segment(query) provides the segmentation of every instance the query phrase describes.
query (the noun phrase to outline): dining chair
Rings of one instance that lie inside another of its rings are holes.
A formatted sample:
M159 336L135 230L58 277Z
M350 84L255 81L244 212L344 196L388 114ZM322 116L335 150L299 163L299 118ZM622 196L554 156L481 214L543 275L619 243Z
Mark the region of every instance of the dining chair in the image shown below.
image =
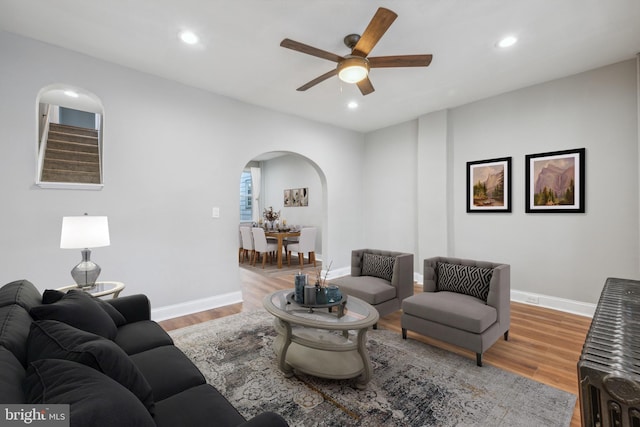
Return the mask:
M289 266L290 264L292 252L297 252L299 259L301 270L304 266L304 254L308 252L309 264L313 263L314 267L316 267L315 251L315 247L317 228L313 227L308 227L306 228L302 228L298 242L289 244L287 250L287 261Z
M293 237L286 237L283 239L283 243L284 255L286 258L288 250L288 245L299 242L299 238L300 237L297 236ZM291 232L295 232L299 230L299 227L295 225L290 225L290 230Z
M250 265L252 263L254 255L254 244L253 239L252 232L250 227L240 227L240 232L242 240L242 252L241 263L244 263L245 257L248 257Z
M265 234L264 230L262 228L254 227L252 231L254 243L254 251L253 264L254 266L257 259L260 254L262 255L262 265L263 269L265 268L266 256L269 256L271 261L269 262L273 263L273 256L277 250L277 244L273 243L268 243Z

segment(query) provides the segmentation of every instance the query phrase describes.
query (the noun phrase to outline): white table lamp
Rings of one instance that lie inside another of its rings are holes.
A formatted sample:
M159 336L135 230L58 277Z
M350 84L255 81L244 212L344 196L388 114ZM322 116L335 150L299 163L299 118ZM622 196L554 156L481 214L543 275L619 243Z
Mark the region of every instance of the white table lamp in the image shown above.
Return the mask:
M97 278L100 274L101 268L96 264L90 260L91 248L109 246L110 242L108 224L108 220L106 216L85 216L63 217L62 226L60 247L64 249L82 249L82 261L71 270L71 274L77 285L81 288L86 288L94 286Z

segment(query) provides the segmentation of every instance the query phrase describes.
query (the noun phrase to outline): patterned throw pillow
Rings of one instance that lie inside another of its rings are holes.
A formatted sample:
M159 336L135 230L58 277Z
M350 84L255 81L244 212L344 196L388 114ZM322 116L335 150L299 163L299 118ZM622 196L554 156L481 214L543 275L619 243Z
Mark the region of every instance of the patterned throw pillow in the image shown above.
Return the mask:
M438 291L449 291L469 295L480 299L486 301L488 296L490 283L493 271L494 269L437 262L436 266L437 284Z
M395 264L395 257L367 253L363 253L363 261L361 274L365 276L372 276L381 278L390 281L392 280L394 264Z

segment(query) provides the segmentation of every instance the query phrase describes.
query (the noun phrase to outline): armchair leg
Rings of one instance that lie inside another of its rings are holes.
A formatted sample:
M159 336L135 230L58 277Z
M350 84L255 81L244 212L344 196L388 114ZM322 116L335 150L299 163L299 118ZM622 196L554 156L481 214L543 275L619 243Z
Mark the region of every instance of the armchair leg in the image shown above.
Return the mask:
M406 340L407 338L407 330L406 328L402 328L402 338Z
M476 359L477 365L478 367L482 367L482 353L476 353Z
M508 329L504 334L504 340L507 341L508 341L509 331Z

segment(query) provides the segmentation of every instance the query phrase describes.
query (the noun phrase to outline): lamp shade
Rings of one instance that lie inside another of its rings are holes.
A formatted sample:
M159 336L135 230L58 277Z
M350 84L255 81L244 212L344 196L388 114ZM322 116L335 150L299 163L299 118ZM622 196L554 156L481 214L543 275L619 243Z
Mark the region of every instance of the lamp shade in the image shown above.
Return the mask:
M110 245L110 241L108 223L108 218L105 216L91 216L85 215L81 216L63 217L61 236L60 247L64 249L74 249L102 247Z

